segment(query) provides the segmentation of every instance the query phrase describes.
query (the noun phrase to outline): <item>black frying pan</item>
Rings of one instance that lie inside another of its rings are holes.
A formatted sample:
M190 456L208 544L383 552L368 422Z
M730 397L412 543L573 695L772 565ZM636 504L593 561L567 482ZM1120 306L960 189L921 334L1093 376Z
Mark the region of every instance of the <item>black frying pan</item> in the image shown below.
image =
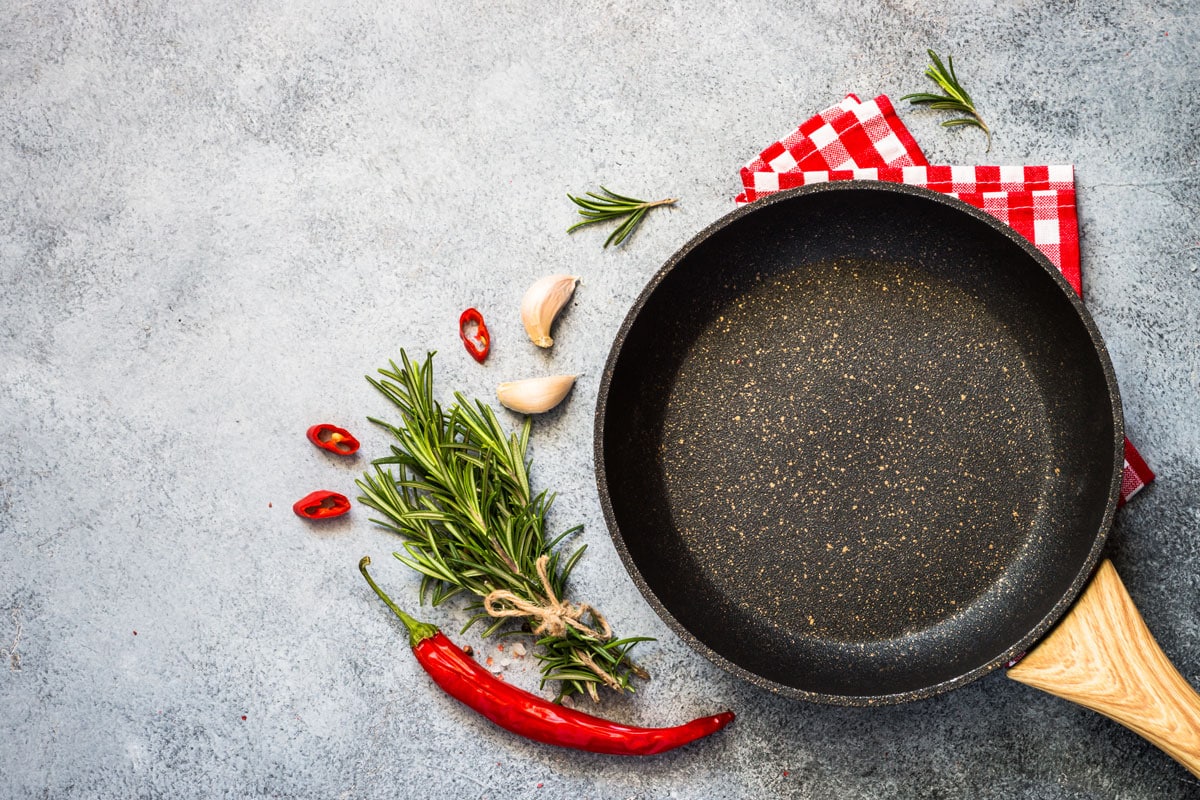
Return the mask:
M667 262L638 298L617 335L602 378L596 416L596 468L604 513L620 556L649 603L686 642L719 665L765 689L794 698L847 705L896 703L931 696L971 681L1027 651L1069 610L1096 568L1117 504L1123 458L1122 418L1115 375L1098 331L1076 295L1044 256L1009 227L956 199L923 189L887 183L849 182L808 186L738 209L702 232ZM1200 770L1200 706L1195 704L1196 764Z

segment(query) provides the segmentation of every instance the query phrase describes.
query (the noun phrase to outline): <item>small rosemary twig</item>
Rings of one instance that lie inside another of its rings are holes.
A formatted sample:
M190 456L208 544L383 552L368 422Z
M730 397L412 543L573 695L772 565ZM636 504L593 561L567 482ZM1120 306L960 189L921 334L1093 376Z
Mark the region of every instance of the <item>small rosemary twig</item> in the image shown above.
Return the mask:
M578 228L595 223L624 217L625 221L612 233L604 243L604 247L621 244L634 230L640 223L649 209L660 206L672 205L677 201L676 197L650 202L619 195L601 186L602 195L590 192L585 197L567 196L580 208L578 213L586 219L568 228L568 234Z
M954 70L952 56L948 56L945 65L933 50L929 48L928 55L933 63L927 67L924 74L938 85L946 93L942 95L927 93L917 93L906 95L900 100L910 100L913 104L926 105L933 109L956 111L970 116L947 120L941 123L945 127L969 125L981 128L987 136L987 151L990 151L992 133L976 109L970 96L958 81Z

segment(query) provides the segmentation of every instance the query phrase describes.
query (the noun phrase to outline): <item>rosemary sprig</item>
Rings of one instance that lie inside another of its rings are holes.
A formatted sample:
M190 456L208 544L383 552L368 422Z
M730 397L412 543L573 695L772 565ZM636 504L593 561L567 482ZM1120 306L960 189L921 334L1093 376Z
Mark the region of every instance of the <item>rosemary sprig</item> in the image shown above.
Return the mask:
M992 133L976 109L970 96L958 81L954 70L952 56L948 56L945 65L932 49L927 49L928 55L933 63L927 67L924 74L938 85L946 93L942 95L927 93L917 93L906 95L900 100L910 100L913 104L926 105L934 109L956 111L970 116L947 120L941 123L945 127L968 125L981 128L987 136L987 151L990 151Z
M455 393L455 403L446 411L433 397L432 352L420 363L414 363L402 349L400 367L394 362L367 380L399 409L401 421L397 425L371 418L395 437L390 456L373 461L374 469L357 482L362 494L358 500L384 515L373 521L403 537L404 552L394 557L421 574L421 602L430 596L434 606L464 592L483 598L501 590L539 607L551 604L537 570L543 556L547 582L555 598L562 598L569 575L586 549L584 544L564 558L556 546L581 529L580 525L548 539L544 523L555 497L545 491L534 494L530 484L528 446L531 425L528 417L518 433L506 434L490 406ZM605 685L619 691L633 691L631 677L648 677L629 657L630 648L647 637L601 638L567 625L562 635L544 635L539 638L542 683L560 681L557 699L583 692L598 701L598 687ZM509 619L490 617L481 598L468 606L475 611L463 630L486 620L485 637L497 632ZM603 618L591 608L591 630L603 628Z
M603 245L619 245L637 228L649 209L660 206L673 205L678 199L671 198L650 202L619 195L601 185L601 194L587 192L585 197L567 196L580 208L578 213L586 219L568 228L568 233L587 225L609 220L625 218L623 223L613 231Z

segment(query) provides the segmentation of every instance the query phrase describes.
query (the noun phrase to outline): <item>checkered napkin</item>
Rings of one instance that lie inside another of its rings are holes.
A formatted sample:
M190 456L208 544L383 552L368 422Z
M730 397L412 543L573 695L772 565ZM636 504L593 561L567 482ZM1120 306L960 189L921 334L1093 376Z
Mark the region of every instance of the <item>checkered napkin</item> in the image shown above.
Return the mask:
M862 179L879 180L921 186L952 195L998 218L1026 237L1048 258L1082 297L1082 288L1073 167L1069 165L1023 166L935 166L929 164L885 95L864 103L851 93L840 103L819 112L785 137L767 147L740 171L743 189L735 202L748 203L775 192L817 182ZM1120 498L1122 504L1155 479L1154 474L1127 439Z

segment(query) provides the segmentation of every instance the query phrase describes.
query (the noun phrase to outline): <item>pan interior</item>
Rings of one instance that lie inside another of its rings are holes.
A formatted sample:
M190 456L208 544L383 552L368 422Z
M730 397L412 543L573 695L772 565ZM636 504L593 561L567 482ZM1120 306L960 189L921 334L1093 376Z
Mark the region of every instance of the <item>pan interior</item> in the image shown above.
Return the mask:
M601 455L614 533L635 578L672 625L710 656L776 689L833 700L917 693L985 666L1021 640L1059 603L1095 549L1112 479L1113 409L1105 372L1079 315L1054 279L1013 240L956 209L906 194L861 192L797 197L756 211L710 236L680 258L644 300L610 364Z

